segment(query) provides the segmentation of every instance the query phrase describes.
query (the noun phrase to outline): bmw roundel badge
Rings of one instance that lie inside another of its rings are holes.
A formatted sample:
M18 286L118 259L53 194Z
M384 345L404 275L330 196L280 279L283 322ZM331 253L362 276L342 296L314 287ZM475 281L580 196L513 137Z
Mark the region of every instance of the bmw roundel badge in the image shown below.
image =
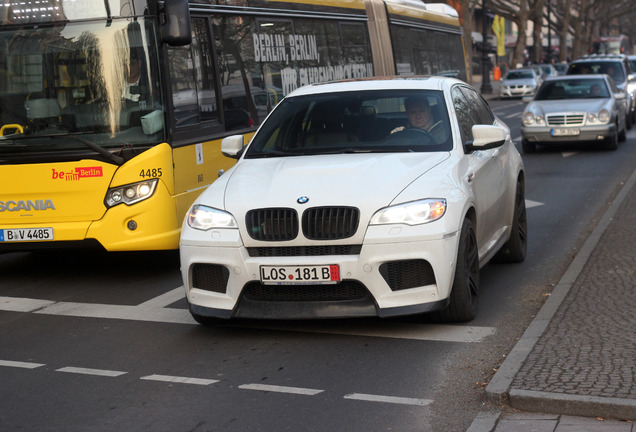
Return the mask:
M304 196L297 198L297 203L302 204L304 204L308 202L309 200L309 198L305 196Z

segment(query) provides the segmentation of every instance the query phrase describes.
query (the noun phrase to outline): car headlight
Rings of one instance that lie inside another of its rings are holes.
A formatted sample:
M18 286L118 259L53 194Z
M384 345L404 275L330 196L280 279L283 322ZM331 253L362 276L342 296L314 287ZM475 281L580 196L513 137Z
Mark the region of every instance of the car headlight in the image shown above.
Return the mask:
M199 230L207 230L215 228L238 228L235 218L228 212L202 205L194 205L191 209L187 216L187 222L190 227Z
M415 201L388 207L381 209L374 214L370 221L370 225L399 224L416 225L431 222L441 218L444 215L447 205L446 199L425 199L423 200Z
M105 201L106 206L110 208L123 203L127 205L131 205L149 198L154 194L158 180L158 178L117 187L109 189L106 194Z
M594 123L607 124L610 120L611 117L609 111L605 109L602 109L598 114L590 113L588 115L588 123Z
M539 115L536 115L531 112L527 112L523 115L522 119L522 123L526 126L530 126L536 123L537 126L542 126L545 124L545 120L543 116Z

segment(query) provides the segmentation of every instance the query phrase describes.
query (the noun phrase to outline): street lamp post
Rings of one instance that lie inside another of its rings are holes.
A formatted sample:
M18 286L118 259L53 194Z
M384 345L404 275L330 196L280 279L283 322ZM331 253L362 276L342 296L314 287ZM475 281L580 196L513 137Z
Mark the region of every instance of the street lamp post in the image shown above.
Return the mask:
M489 69L489 60L488 53L486 48L487 44L487 21L486 4L486 0L482 0L482 19L483 23L482 32L482 79L481 94L491 94L493 90L490 82Z

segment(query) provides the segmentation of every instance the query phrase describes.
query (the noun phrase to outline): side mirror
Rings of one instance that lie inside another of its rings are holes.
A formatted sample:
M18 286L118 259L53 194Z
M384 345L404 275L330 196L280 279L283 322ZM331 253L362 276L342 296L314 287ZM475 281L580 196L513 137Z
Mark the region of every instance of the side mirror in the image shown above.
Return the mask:
M533 100L533 96L523 96L522 100L524 103L528 103L532 101Z
M160 27L161 41L171 46L182 46L190 44L192 40L189 9L188 4L188 0L166 0L163 9L164 21Z
M240 157L244 147L244 139L243 135L235 135L224 138L221 143L221 151L224 156L236 159Z
M467 151L484 150L500 147L505 143L508 131L504 128L500 126L488 125L473 125L472 130L474 139L471 143L467 143L466 146Z
M620 100L624 100L626 97L626 93L622 92L615 93L615 99Z

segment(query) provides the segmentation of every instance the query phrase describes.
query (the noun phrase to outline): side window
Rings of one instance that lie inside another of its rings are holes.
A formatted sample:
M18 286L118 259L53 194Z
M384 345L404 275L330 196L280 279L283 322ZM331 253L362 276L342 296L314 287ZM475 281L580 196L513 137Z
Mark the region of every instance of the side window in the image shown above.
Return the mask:
M463 143L473 140L472 130L472 126L480 123L478 115L473 106L468 100L462 91L460 86L455 86L452 90L451 94L454 107L461 132L462 140Z
M487 104L479 94L474 90L470 88L466 87L462 87L462 91L466 97L468 102L476 113L478 120L478 124L482 124L491 125L494 123L494 116L492 112Z
M218 110L216 101L215 90L214 68L212 56L212 47L207 20L202 18L192 18L192 44L182 47L170 47L168 56L173 100L175 124L177 128L185 126L198 125L205 122L210 122L218 123Z

